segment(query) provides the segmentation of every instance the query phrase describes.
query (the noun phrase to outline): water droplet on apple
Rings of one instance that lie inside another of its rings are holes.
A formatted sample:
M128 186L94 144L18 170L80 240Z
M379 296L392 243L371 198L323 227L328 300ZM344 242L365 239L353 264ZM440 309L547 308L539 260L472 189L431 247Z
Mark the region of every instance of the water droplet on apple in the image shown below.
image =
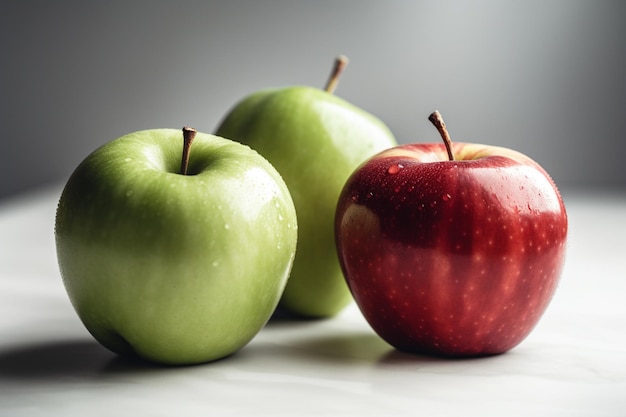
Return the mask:
M358 204L359 200L359 195L357 194L353 194L351 198L353 202Z
M280 214L278 214L278 219L281 223L284 219L284 217Z
M397 174L404 166L401 164L394 164L389 167L387 172L392 175Z
M450 194L446 194L442 196L443 201L449 201L451 199L451 195Z

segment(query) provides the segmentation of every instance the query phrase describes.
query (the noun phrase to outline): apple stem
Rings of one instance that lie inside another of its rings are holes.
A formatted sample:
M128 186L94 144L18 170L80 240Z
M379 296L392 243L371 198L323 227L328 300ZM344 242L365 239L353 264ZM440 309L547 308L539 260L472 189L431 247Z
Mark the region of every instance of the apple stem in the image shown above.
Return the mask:
M431 123L436 127L442 138L444 142L447 151L448 157L450 161L455 161L454 155L452 151L452 142L444 121L439 111L435 110L428 118Z
M340 79L341 75L347 66L349 61L347 57L343 55L339 55L341 56L336 57L332 71L328 79L324 90L332 95L336 89Z
M197 132L196 129L189 127L182 127L183 134L183 138L184 142L182 155L181 166L181 175L187 175L189 161L190 149Z

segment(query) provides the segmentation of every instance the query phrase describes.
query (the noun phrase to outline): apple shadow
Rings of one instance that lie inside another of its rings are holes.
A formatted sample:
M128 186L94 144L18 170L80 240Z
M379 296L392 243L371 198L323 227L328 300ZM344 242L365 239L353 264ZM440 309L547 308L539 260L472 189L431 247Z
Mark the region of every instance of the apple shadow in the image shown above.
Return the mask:
M327 362L334 364L375 364L393 348L373 333L352 333L348 334L305 337L289 344L289 349L294 356L314 361Z
M266 324L266 326L272 326L284 324L301 323L310 323L321 322L329 319L326 318L310 317L296 314L284 308L279 305L274 311L270 318Z
M168 367L148 362L136 357L122 357L106 349L94 340L84 339L76 339L37 343L14 347L0 352L0 379L10 380L14 382L33 383L42 382L87 381L123 373L154 372Z
M357 333L304 338L289 345L295 355L308 359L326 362L361 365L368 364L389 369L400 368L408 369L412 367L416 368L457 366L463 364L479 363L501 355L492 355L469 357L461 357L439 356L426 353L400 351L387 343L374 333Z
M94 341L80 339L78 340L71 340L37 343L14 347L0 352L0 379L8 379L28 382L73 379L83 379L92 377L99 373L104 363L111 359L113 354Z
M503 355L501 354L460 357L436 355L428 353L412 352L403 351L393 348L380 358L377 365L381 367L385 367L391 369L395 367L405 369L415 365L417 368L434 367L440 367L465 365L476 364L490 361Z

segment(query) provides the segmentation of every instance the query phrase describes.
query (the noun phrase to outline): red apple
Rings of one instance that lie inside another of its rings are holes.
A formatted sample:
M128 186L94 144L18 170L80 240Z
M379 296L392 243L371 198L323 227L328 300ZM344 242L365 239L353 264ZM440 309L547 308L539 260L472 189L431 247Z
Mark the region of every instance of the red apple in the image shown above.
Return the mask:
M336 213L336 239L340 263L349 288L364 316L378 335L399 350L446 356L476 356L502 353L518 345L532 330L546 309L556 289L564 261L568 223L565 207L557 187L545 170L527 156L509 149L479 144L451 143L440 113L434 112L430 118L444 138L443 143L401 145L379 153L361 165L348 180L340 196Z

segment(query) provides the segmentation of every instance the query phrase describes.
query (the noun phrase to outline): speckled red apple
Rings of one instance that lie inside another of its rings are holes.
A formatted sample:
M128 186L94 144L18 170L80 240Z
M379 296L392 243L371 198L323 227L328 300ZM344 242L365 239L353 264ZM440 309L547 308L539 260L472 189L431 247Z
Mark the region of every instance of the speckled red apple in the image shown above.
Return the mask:
M518 345L532 330L546 309L556 289L564 261L568 223L564 203L552 179L537 163L521 153L508 149L477 144L451 143L439 114L435 112L430 117L445 138L443 143L402 145L380 153L363 164L348 180L339 199L336 215L336 239L341 266L352 294L368 322L381 337L400 350L448 356L472 356L502 353Z

